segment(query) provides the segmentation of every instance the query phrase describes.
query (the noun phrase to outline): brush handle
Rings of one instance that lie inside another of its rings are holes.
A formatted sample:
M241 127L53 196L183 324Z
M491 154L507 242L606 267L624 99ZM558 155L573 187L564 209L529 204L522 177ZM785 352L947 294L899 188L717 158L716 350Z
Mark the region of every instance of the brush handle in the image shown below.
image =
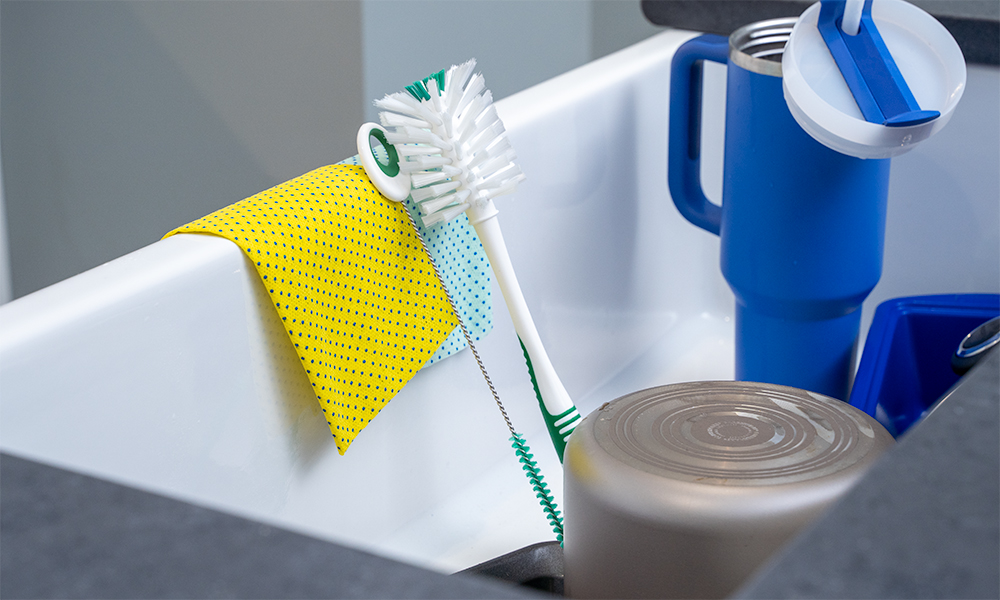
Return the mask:
M545 422L558 456L561 461L567 439L581 419L580 415L556 373L545 351L517 281L495 213L481 220L473 219L475 228L489 260L507 306L524 353L528 368Z

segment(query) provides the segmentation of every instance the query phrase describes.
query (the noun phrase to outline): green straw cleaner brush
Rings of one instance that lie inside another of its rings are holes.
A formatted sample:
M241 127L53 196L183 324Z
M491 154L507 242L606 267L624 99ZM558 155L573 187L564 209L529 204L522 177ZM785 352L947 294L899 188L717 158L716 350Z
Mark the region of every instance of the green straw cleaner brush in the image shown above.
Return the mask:
M491 264L521 344L538 401L557 454L561 461L567 439L582 418L556 373L546 353L519 286L501 232L493 199L512 192L525 177L515 162L516 156L481 74L474 73L475 61L471 60L409 85L405 90L376 101L384 129L374 124L366 124L359 133L359 153L372 180L387 197L400 201L408 196L419 205L423 222L427 226L454 218L464 212L475 229ZM378 161L370 149L372 136L389 149L390 158L388 167Z
M419 205L423 224L428 227L466 212L484 247L511 314L522 347L535 392L560 461L568 438L581 418L548 359L524 301L499 229L493 198L513 191L524 176L514 162L515 156L481 74L473 75L475 60L439 72L375 103L382 111L380 118L387 129L371 123L362 126L358 134L359 157L372 182L387 198L400 202L409 197ZM554 499L523 436L515 430L433 257L431 262L458 319L461 330L509 430L511 444L560 544L563 540L563 520ZM406 212L426 251L426 245L411 213Z

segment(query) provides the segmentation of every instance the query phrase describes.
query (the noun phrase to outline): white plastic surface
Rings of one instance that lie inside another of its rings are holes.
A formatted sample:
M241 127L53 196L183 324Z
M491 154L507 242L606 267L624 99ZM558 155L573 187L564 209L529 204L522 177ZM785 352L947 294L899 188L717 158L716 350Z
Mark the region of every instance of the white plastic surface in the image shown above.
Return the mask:
M169 238L0 308L0 450L84 472L443 571L454 571L553 536L507 440L508 434L470 353L464 351L419 373L357 439L345 457L339 455L264 289L238 246L214 237L190 235ZM496 103L527 177L516 194L498 199L506 243L524 295L553 364L581 412L587 414L606 401L635 390L674 382L732 377L733 366L732 294L719 272L719 239L687 223L673 207L666 188L667 93L672 52L693 33L670 31ZM883 280L865 305L867 322L877 301L906 294L1000 291L1000 191L997 179L997 69L978 69L978 94L965 99L948 130L893 164ZM558 501L562 500L561 470L543 425L514 331L503 303L495 302L494 331L477 345L516 427L525 434ZM705 111L706 131L716 132L723 116L725 69L706 69ZM707 173L721 173L722 135L705 138L702 150Z
M521 290L504 241L498 218L494 216L475 223L476 231L490 261L498 285L503 295L514 329L530 358L533 370L542 400L549 415L559 415L573 408L574 404L554 368L546 352Z
M821 5L818 1L803 13L794 27L782 57L782 74L785 99L793 116L802 128L819 142L839 152L861 158L888 158L905 153L943 128L951 117L964 91L966 80L966 66L960 49L948 31L927 13L903 0L875 0L872 5L872 17L891 55L921 109L940 111L940 117L926 123L905 127L888 127L865 120L817 27Z
M865 0L846 0L841 27L843 32L852 36L857 35L860 29L860 22L862 17Z
M267 295L238 246L210 236L174 236L0 308L0 450L114 480L443 571L457 570L554 536L508 441L509 433L469 352L462 352L419 373L357 439L345 456L339 455ZM547 353L582 412L630 390L682 379L731 376L730 295L716 267L718 241L686 225L669 200L666 187L666 96L673 49L694 34L670 32L496 103L528 178L515 194L498 199L509 252ZM477 345L514 423L526 437L556 497L561 500L561 470L537 406L520 347L503 303L495 302L494 331ZM698 256L697 261L662 260L668 256Z

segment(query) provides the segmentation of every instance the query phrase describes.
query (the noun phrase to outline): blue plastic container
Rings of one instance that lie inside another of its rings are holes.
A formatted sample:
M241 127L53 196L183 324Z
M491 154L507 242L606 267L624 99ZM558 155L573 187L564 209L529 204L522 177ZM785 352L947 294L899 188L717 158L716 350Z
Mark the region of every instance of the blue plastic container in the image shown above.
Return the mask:
M670 194L680 213L693 224L721 237L721 269L735 296L735 379L792 386L847 400L855 362L862 304L881 276L890 160L865 160L836 152L812 138L796 123L784 99L779 63L772 59L780 55L783 38L774 31L790 31L795 19L768 21L740 28L729 39L708 34L688 41L676 50L671 70L668 175ZM699 121L702 61L727 64L724 173L721 208L705 198L700 182Z
M895 436L899 436L920 419L960 378L951 370L951 356L967 334L980 325L1000 314L1000 294L958 294L906 297L885 301L877 307L868 335L850 398L850 404L876 418Z

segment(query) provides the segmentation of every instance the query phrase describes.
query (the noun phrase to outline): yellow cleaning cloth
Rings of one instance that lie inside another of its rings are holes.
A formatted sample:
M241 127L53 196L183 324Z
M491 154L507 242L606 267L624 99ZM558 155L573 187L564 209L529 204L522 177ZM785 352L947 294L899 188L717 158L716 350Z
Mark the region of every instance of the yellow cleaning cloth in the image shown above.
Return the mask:
M357 435L419 370L458 324L433 269L401 205L382 197L359 166L335 165L318 169L171 231L166 237L181 233L206 233L225 237L240 246L253 261L304 367L342 455Z

